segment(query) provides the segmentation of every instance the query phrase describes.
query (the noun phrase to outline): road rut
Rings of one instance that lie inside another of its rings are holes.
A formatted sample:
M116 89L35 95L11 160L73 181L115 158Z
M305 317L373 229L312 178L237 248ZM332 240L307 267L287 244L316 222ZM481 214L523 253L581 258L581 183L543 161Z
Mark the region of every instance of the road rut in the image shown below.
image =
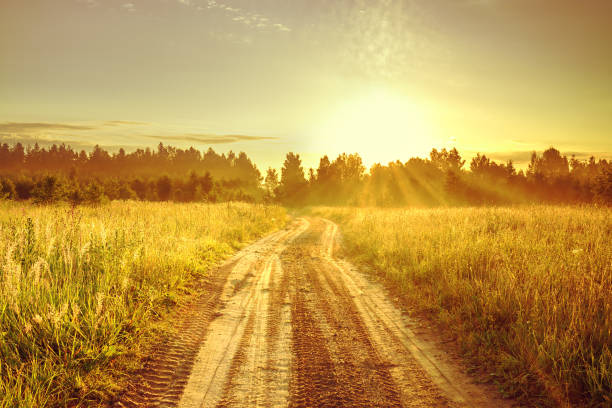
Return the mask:
M510 406L507 401L496 398L490 391L476 384L453 365L443 352L414 333L414 325L389 299L383 288L367 279L358 269L333 254L338 241L338 226L329 220L300 218L286 229L272 234L239 252L216 271L201 297L186 309L177 322L178 333L160 348L116 405L126 407L351 407L468 407Z

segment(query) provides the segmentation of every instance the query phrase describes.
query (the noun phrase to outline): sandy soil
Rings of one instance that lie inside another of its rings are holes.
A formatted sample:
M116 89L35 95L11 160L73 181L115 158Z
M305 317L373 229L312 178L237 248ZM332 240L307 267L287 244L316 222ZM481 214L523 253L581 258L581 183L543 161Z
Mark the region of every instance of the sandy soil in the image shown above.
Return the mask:
M511 406L509 402L498 398L490 389L474 383L435 343L415 333L416 322L409 319L389 299L383 288L369 279L349 263L334 256L338 240L338 227L330 221L319 219L299 219L286 229L272 234L241 251L218 269L198 300L181 312L177 320L178 334L160 347L115 406L124 407L400 407L490 407Z

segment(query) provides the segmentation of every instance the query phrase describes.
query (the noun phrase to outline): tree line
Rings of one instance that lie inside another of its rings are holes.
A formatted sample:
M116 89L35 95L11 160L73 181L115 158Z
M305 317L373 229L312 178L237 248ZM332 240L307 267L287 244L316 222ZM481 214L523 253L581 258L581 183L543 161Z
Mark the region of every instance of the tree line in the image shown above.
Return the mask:
M332 161L326 155L320 159L318 168L305 170L299 155L292 152L287 154L280 172L269 167L264 178L245 153L218 154L210 147L204 154L192 147L186 150L159 144L156 150L140 149L128 154L122 149L112 154L97 145L91 152L76 152L66 145L54 145L47 149L35 145L26 147L18 143L12 146L0 144L0 198L49 203L56 201L68 201L75 204L130 199L154 201L226 201L277 202L289 205L429 206L448 205L495 205L525 203L595 203L612 205L612 163L605 160L568 158L552 147L540 154L533 153L526 171L516 169L512 161L499 163L479 153L467 164L456 149L433 149L428 158L412 158L405 162L397 161L385 165L376 164L367 171L359 154L342 154Z
M0 145L0 198L23 200L31 199L35 202L47 203L57 201L69 201L73 203L98 203L106 200L123 199L133 199L151 201L244 201L253 202L263 200L264 191L261 187L261 173L244 152L237 154L231 151L227 154L217 154L212 148L203 153L192 147L184 150L160 143L156 149L139 149L127 154L123 148L112 154L98 145L90 152L83 151L77 152L65 144L53 145L46 150L37 144L24 147L20 142L10 147L7 143Z
M112 154L96 145L90 153L83 150L79 152L64 144L51 146L47 150L37 145L24 147L20 142L11 147L5 143L0 146L0 172L24 172L29 173L54 172L72 173L89 177L123 177L128 176L155 177L162 173L171 176L184 176L192 171L203 174L209 172L219 179L239 180L257 187L262 176L255 165L243 151L237 154L231 151L227 154L218 154L210 147L205 153L192 148L186 149L177 148L160 143L155 151L149 148L136 150L127 154L123 148Z
M286 204L299 205L308 204L378 206L495 205L529 203L592 203L612 205L612 163L604 159L597 160L593 157L586 160L563 156L557 149L551 147L540 155L534 152L526 171L516 169L512 161L498 163L482 154L477 154L467 166L457 149L432 150L428 158L412 158L405 162L397 161L385 165L375 164L367 173L359 154L342 154L332 161L326 156L321 158L317 169L311 169L306 175L298 154L288 153L279 177L274 169L269 169L265 178L265 186L268 195Z

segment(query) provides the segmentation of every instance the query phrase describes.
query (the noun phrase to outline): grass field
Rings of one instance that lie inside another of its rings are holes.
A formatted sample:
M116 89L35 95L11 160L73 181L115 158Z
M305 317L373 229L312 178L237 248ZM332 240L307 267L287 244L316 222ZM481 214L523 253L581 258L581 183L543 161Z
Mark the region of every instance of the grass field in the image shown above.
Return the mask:
M182 204L127 202L114 202L101 207L33 206L0 201L0 389L0 407L27 407L91 405L106 399L117 390L122 372L138 359L138 351L146 348L158 320L184 299L188 299L192 283L205 276L210 267L247 242L285 224L285 212L283 208L243 204Z
M535 206L514 208L390 209L315 208L313 212L337 221L341 226L349 256L369 264L400 292L406 302L420 312L426 312L450 332L455 333L463 350L475 366L485 367L492 380L500 383L509 395L526 398L532 403L558 406L570 403L604 406L612 405L612 213L611 209Z

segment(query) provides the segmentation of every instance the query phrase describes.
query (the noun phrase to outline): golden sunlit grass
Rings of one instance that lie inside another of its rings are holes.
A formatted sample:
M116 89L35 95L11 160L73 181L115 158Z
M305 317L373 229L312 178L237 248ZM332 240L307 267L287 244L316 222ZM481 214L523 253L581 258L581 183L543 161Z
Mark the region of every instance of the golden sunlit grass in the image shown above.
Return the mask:
M551 401L556 405L583 399L593 406L611 404L612 364L612 233L612 213L611 209L535 206L515 208L410 209L402 210L330 208L315 208L314 213L337 220L341 224L348 250L357 259L373 265L417 310L428 312L445 327L455 332L463 349L474 363L489 370L492 379L501 382L507 394Z
M116 391L117 370L127 367L127 360L134 359L145 338L151 337L154 323L193 290L190 284L205 276L209 268L246 242L282 226L286 220L283 208L245 204L171 204L167 203L115 202L103 207L71 209L67 206L40 207L0 201L0 275L0 407L39 407L53 405L88 405L103 400Z

